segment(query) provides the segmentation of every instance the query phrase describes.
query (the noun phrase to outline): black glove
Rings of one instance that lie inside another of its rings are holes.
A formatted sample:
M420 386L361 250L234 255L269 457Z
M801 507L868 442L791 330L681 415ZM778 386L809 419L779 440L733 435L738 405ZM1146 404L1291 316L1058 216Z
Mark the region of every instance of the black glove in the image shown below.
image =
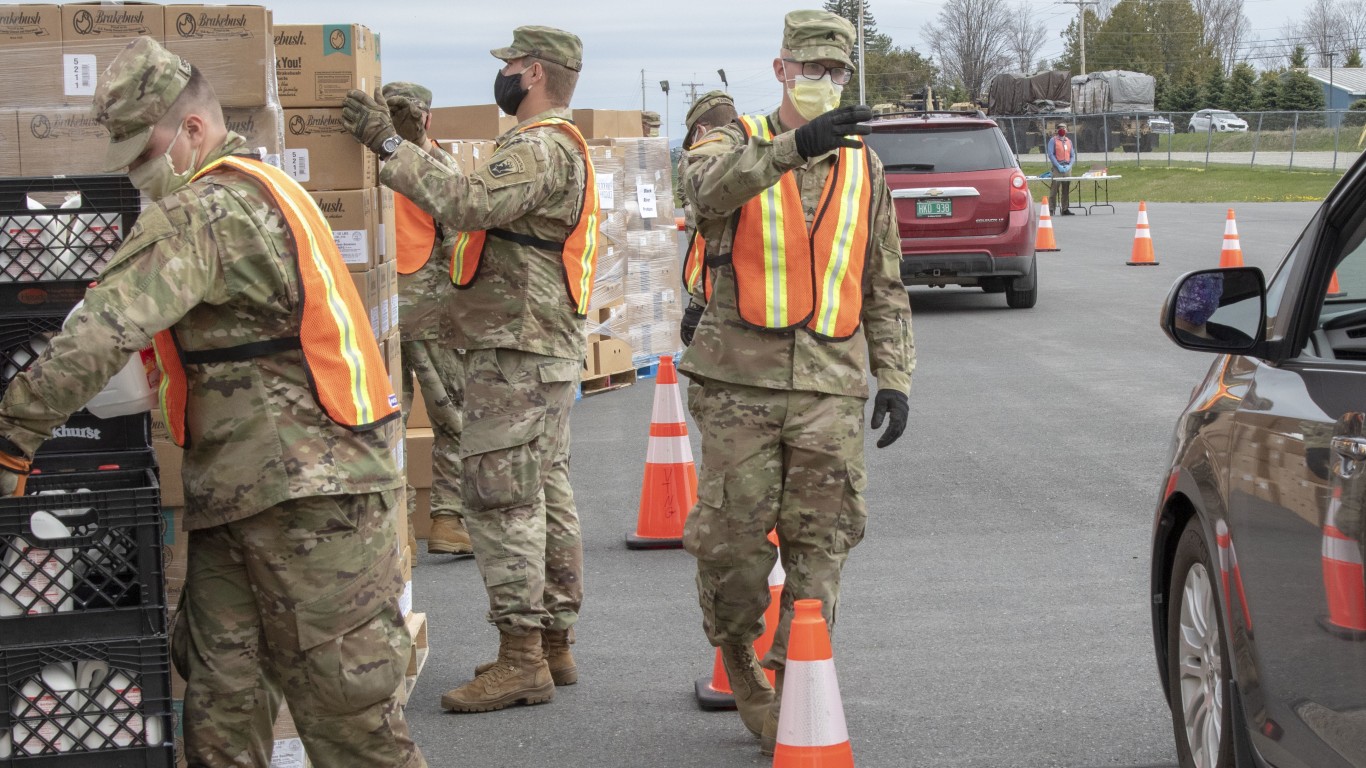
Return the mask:
M695 301L690 301L689 305L685 310L681 323L680 330L680 337L684 346L690 346L695 332L706 306L697 304Z
M875 430L881 428L884 417L889 417L887 428L877 442L877 448L884 448L895 442L903 433L907 424L909 413L908 396L903 392L883 389L877 392L870 426Z
M845 138L851 135L866 135L871 133L871 127L860 124L872 119L871 109L865 105L855 105L836 108L817 117L795 131L795 137L797 152L803 158L808 159L841 147L857 148L863 146L862 142L856 139Z
M394 127L402 138L423 148L427 147L427 137L425 124L428 112L421 103L403 96L389 96L385 102L390 114Z
M378 88L373 98L362 91L352 89L348 94L344 102L342 114L344 126L357 140L381 156L388 156L383 146L385 141L397 135L389 109Z
M31 467L31 461L23 456L18 447L5 438L0 438L0 496L20 496L24 495L26 483Z

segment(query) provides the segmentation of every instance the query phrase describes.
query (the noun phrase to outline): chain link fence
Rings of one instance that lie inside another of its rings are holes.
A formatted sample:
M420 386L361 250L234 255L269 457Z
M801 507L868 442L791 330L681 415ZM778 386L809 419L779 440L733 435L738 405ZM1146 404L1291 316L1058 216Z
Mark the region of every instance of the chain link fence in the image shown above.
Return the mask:
M1197 163L1242 165L1307 170L1346 170L1366 148L1366 111L1320 111L1220 113L1212 117L1208 111L1189 113L1156 112L1140 114L1111 113L1087 115L1043 114L1024 116L993 116L1021 163L1044 161L1044 143L1060 123L1066 123L1081 160L1088 162L1130 162L1166 165Z

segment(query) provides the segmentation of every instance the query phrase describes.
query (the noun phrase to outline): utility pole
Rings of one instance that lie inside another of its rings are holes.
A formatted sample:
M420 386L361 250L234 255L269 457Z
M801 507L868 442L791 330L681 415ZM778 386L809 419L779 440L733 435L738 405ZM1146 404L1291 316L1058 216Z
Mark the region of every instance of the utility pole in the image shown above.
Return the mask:
M642 113L646 108L646 92L645 71L642 67L641 74L642 102Z
M689 88L690 92L688 104L689 108L696 103L697 96L696 92L697 88L704 85L703 83L690 82L680 84Z
M1085 17L1084 13L1086 5L1098 5L1100 0L1059 0L1063 4L1071 4L1078 6L1078 21L1080 56L1080 75L1087 75L1086 64L1086 48L1085 39L1086 35L1085 24Z

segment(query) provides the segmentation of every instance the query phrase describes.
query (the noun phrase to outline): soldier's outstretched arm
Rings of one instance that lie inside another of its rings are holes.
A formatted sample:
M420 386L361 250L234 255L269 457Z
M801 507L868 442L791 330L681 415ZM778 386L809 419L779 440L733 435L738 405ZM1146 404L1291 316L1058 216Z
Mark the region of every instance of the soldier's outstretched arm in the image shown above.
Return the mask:
M802 165L806 161L798 154L793 131L777 135L771 142L757 137L746 139L739 125L733 124L713 131L691 148L683 157L680 181L700 218L723 218L739 208L759 193L775 184L784 173Z
M877 378L879 390L893 390L909 395L915 355L909 300L900 273L901 253L899 233L893 201L882 174L878 172L874 192L874 205L872 223L873 250L865 267L865 298L862 315L872 371Z
M12 441L31 456L56 427L89 402L128 361L130 355L149 346L155 334L172 326L200 303L226 297L221 262L216 254L221 234L210 234L207 215L198 215L194 201L183 207L172 206L169 216L164 202L147 207L94 288L87 289L83 305L75 311L31 368L12 380L0 405L0 434ZM255 236L258 224L243 215L240 228L244 238ZM182 201L175 194L169 200Z
M471 174L465 174L453 166L444 164L415 145L405 142L386 162L380 174L381 183L402 194L448 229L462 231L477 231L507 225L538 207L555 189L556 180L548 142L531 133L518 135L497 150L484 165Z

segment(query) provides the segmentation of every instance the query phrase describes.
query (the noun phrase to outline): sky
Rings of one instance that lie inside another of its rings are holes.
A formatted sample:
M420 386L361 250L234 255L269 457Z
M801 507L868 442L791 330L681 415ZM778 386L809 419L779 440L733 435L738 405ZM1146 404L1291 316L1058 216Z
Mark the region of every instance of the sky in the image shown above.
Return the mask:
M276 23L362 23L381 34L384 80L413 80L432 88L436 106L492 104L492 84L499 64L487 51L510 43L513 28L526 24L548 25L572 31L583 39L585 62L573 103L575 108L642 109L642 69L645 108L668 117L662 133L681 138L691 82L698 94L723 86L716 70L724 68L731 95L742 112L763 112L775 107L781 97L781 86L774 77L771 64L781 42L783 15L790 10L822 7L822 0L798 3L787 0L697 0L682 2L603 0L459 0L443 2L436 0L285 0L270 4ZM923 28L937 15L942 0L872 0L870 7L881 33L890 35L896 45L930 55ZM1051 32L1041 56L1049 60L1063 53L1059 34L1076 15L1076 7L1051 0L1019 0L1029 7ZM1244 0L1254 37L1278 38L1289 14L1287 7L1303 0ZM671 85L667 97L660 85L664 79Z

